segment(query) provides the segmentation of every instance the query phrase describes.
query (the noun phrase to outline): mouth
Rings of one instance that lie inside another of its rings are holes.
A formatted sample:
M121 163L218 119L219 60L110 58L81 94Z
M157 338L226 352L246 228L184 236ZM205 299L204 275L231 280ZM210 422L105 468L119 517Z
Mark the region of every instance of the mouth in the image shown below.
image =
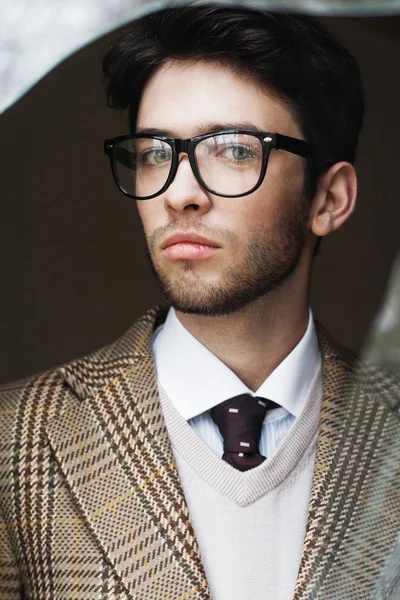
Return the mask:
M172 260L197 260L211 257L220 250L220 246L212 240L196 234L184 233L177 233L165 240L161 247L166 257Z

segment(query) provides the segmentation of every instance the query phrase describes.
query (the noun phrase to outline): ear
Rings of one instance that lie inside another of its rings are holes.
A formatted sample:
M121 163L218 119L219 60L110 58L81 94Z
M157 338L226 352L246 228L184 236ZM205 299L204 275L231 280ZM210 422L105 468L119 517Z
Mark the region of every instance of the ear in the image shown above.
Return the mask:
M323 237L340 227L350 216L355 208L357 192L357 176L353 165L347 162L340 162L334 164L329 170L320 177L313 203L311 226L311 230L316 236Z

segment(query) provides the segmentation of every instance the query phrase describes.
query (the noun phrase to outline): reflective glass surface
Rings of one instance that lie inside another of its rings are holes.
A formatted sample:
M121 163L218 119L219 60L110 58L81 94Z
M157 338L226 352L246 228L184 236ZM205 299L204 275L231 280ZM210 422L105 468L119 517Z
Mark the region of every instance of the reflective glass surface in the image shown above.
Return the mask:
M201 182L205 187L219 195L236 196L248 193L257 185L262 174L263 160L263 149L261 141L255 136L241 133L228 133L208 137L198 142L194 148L195 172ZM173 146L170 142L156 138L143 137L127 139L119 142L115 150L115 170L119 186L129 195L138 198L148 198L160 193L167 184L176 159Z

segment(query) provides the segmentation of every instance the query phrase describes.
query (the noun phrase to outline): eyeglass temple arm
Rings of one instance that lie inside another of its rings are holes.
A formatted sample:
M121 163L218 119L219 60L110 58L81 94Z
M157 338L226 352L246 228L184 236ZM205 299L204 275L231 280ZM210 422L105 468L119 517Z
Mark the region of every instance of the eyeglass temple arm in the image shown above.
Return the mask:
M115 150L115 158L116 162L117 162L128 168L132 169L132 167L135 163L136 161L133 153L119 146L117 146Z
M297 139L277 133L275 136L276 141L275 146L276 149L282 149L303 157L304 158L312 160L319 163L330 163L334 164L334 160L329 152L309 142Z

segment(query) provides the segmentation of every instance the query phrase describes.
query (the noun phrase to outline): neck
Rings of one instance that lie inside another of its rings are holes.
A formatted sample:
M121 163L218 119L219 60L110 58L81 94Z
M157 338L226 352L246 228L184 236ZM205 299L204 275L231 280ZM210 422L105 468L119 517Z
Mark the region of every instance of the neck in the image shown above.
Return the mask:
M254 393L272 372L296 346L306 331L308 323L308 290L291 289L290 294L283 286L259 299L243 309L231 315L216 317L188 314L176 311L177 317L187 330L232 370Z

